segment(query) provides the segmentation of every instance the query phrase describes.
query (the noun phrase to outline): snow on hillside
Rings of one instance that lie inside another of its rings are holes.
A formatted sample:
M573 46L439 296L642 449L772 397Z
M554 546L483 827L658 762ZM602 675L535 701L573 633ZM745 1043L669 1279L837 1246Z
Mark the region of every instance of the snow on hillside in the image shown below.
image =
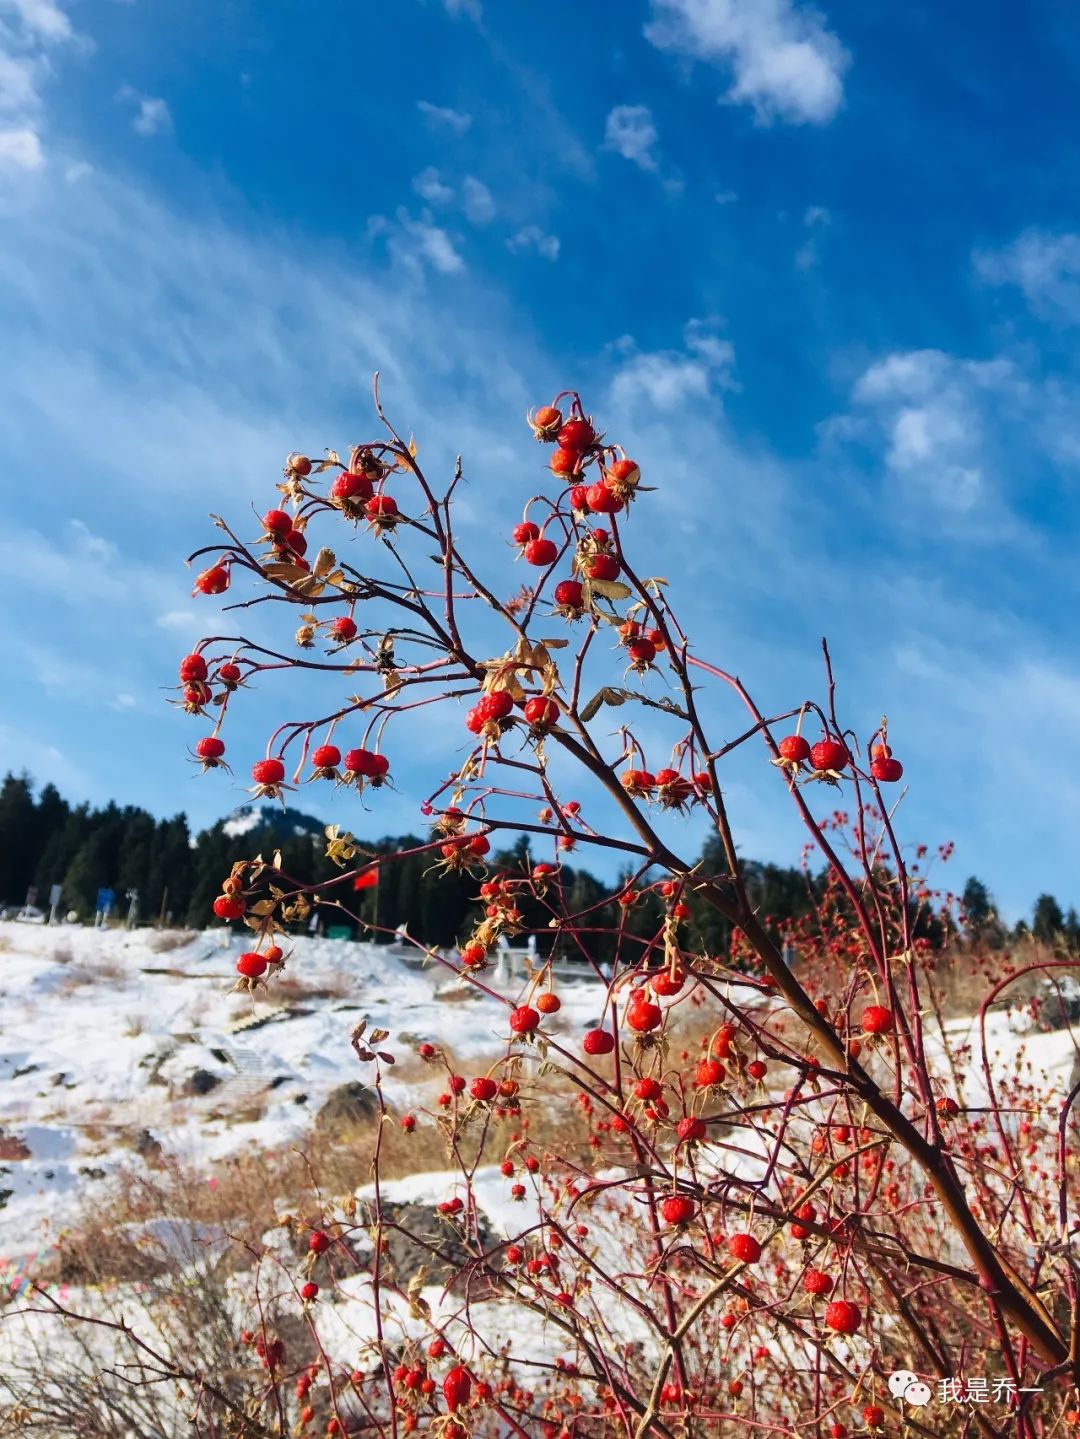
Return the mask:
M505 1006L457 983L442 967L418 968L381 946L315 938L295 939L283 977L253 996L231 991L243 938L214 930L193 937L0 922L0 999L5 1017L0 1041L0 1270L47 1246L81 1203L133 1156L133 1144L159 1142L211 1176L216 1159L250 1145L274 1151L308 1131L330 1090L366 1076L350 1047L349 1034L361 1018L392 1032L387 1047L403 1058L423 1039L444 1045L462 1062L495 1055L506 1040ZM550 1027L576 1033L597 1019L604 997L600 985L585 979L559 984L564 1007ZM390 1072L385 1087L391 1103L418 1103L422 1095ZM499 985L513 998L521 982Z

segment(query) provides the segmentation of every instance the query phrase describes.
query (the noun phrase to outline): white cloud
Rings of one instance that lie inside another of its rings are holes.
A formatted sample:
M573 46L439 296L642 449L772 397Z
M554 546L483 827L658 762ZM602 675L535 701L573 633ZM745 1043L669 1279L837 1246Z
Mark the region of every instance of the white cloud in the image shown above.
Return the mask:
M808 271L816 267L821 258L823 245L823 234L831 224L831 214L827 208L814 205L808 207L804 213L802 221L803 226L809 233L807 238L796 252L794 261L796 269Z
M650 109L644 105L620 105L613 108L607 116L605 131L605 146L646 171L656 171L660 165L657 152L658 134Z
M52 47L73 37L74 33L67 15L54 0L0 0L0 115L6 123L0 129L0 169L31 171L42 168L45 157L41 139L42 89L52 73L50 52Z
M389 251L393 259L416 278L421 278L427 270L446 275L462 274L467 266L457 247L456 238L435 222L430 212L422 212L419 218L415 218L402 207L392 223L382 216L374 217L368 226L371 234L386 234Z
M127 692L119 692L115 696L110 705L112 709L119 711L127 710L136 707L137 702L135 696Z
M203 618L193 610L169 610L157 616L155 623L161 629L195 635L198 633L203 623Z
M1030 228L1004 249L993 251L977 251L973 258L977 274L990 285L1018 287L1033 312L1041 318L1071 324L1080 322L1080 235L1073 233L1052 233Z
M141 95L125 86L118 95L121 100L133 104L136 109L131 122L134 132L145 137L150 137L170 131L172 127L172 117L166 101L162 98Z
M472 122L472 116L468 113L459 111L449 107L440 106L424 100L418 100L417 108L433 128L445 129L460 137L468 131Z
M43 74L43 66L40 59L25 54L15 55L0 48L0 113L14 117L33 116L40 110L39 84Z
M610 390L612 402L623 409L632 410L637 401L645 400L657 410L673 411L693 400L705 400L715 389L733 388L734 347L730 342L717 335L712 327L695 319L687 325L684 334L685 349L648 352L638 352L629 336L617 342L616 350L625 356L612 380Z
M530 225L522 228L506 241L507 248L516 253L532 253L552 262L558 259L560 251L560 240L556 235L546 233L537 225Z
M464 17L472 20L476 23L480 23L482 19L482 5L481 0L442 0L447 13L456 18Z
M439 171L434 167L429 167L413 178L413 190L431 205L448 205L454 198L454 190L442 181Z
M26 30L46 44L70 39L73 33L69 18L53 0L0 0L0 12L13 12L18 16Z
M462 206L467 219L473 224L480 226L488 224L494 218L496 211L495 202L488 188L479 180L472 176L466 176L462 184Z
M653 20L646 28L646 37L655 45L731 70L732 81L725 97L730 103L750 103L759 122L826 123L834 117L843 99L842 77L850 58L819 12L794 0L652 0Z
M44 164L44 157L39 137L35 130L25 126L18 129L8 129L0 130L0 168L9 167L30 171L38 169Z
M714 198L717 204L723 206L729 205L734 203L738 200L738 195L736 191L729 189L717 193Z
M993 502L997 485L994 421L1001 408L1025 402L1027 387L1023 376L1009 360L974 361L961 359L938 350L896 352L870 366L858 379L852 391L853 411L827 430L835 437L880 439L884 444L884 461L889 473L913 489L920 499L960 516L981 502Z

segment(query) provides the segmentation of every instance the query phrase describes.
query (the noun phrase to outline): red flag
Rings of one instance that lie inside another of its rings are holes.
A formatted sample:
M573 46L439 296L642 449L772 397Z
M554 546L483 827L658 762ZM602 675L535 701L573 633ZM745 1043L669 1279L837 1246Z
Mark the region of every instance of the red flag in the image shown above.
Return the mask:
M378 882L378 871L377 867L371 867L359 873L354 880L354 890L361 891L377 886Z

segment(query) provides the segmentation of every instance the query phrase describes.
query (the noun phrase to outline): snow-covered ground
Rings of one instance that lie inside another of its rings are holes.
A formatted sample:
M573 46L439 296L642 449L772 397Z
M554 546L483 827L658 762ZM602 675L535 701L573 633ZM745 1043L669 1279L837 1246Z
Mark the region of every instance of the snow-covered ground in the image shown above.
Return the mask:
M249 1145L273 1152L310 1130L319 1108L336 1086L367 1078L350 1046L350 1032L361 1019L392 1032L385 1047L406 1060L421 1040L436 1041L462 1062L493 1056L506 1044L506 1007L459 983L443 966L416 968L384 947L320 938L295 939L283 976L252 996L231 990L243 937L212 930L194 937L4 922L0 929L0 1275L19 1275L120 1165L130 1165L144 1131L211 1179L216 1160ZM564 1007L547 1028L577 1033L597 1019L603 1003L603 986L585 979L558 985ZM391 1103L417 1104L430 1082L413 1068L408 1083L390 1071L385 1087ZM500 981L492 970L493 986L513 998L521 982Z

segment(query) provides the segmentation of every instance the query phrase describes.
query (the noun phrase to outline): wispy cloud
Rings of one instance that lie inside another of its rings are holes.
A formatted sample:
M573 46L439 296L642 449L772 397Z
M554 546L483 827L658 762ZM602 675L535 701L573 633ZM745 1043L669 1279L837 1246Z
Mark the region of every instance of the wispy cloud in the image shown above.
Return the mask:
M616 105L607 116L605 130L605 146L646 171L657 171L659 167L658 147L659 137L649 106L639 105Z
M459 137L463 136L469 129L472 123L472 115L449 107L440 106L425 100L418 100L415 105L433 129L445 130Z
M1080 235L1071 232L1053 233L1034 228L1025 231L1003 249L976 251L973 258L976 274L989 285L1017 287L1032 311L1041 318L1070 325L1080 323Z
M71 23L65 11L53 0L0 0L0 169L10 171L36 171L45 164L45 151L42 139L43 91L53 72L51 53L55 48L75 38Z
M442 181L439 170L434 167L428 167L416 176L412 183L414 191L430 205L448 205L455 199L455 190Z
M513 253L534 254L554 263L558 258L560 253L560 241L558 236L546 233L537 225L529 225L520 229L506 241L507 246Z
M129 86L124 85L119 91L117 97L120 102L133 107L132 128L136 133L149 138L172 130L172 116L166 101L162 98L143 95Z
M30 126L14 129L0 129L0 168L10 167L30 171L39 169L44 163L44 156L38 134Z
M849 63L848 53L817 10L793 0L651 0L653 16L644 33L654 45L730 70L732 79L725 96L729 102L751 104L759 122L826 123L835 116L843 100L843 75Z
M496 206L492 194L483 182L472 176L466 176L462 183L462 207L466 217L472 224L480 226L487 225L496 215Z
M645 400L656 409L665 412L675 410L692 400L706 398L714 391L731 388L735 354L733 344L716 333L714 328L696 320L686 325L683 350L639 351L628 336L620 340L615 348L621 358L610 386L612 401L623 409L632 410L636 399Z
M869 366L853 385L851 411L822 427L826 438L883 445L882 459L888 472L907 487L909 500L964 521L970 539L980 534L969 518L978 506L984 512L983 536L987 534L986 524L1000 518L1000 464L995 425L1004 411L1011 409L1026 433L1029 385L1022 371L1010 359L965 360L935 349L895 352Z

